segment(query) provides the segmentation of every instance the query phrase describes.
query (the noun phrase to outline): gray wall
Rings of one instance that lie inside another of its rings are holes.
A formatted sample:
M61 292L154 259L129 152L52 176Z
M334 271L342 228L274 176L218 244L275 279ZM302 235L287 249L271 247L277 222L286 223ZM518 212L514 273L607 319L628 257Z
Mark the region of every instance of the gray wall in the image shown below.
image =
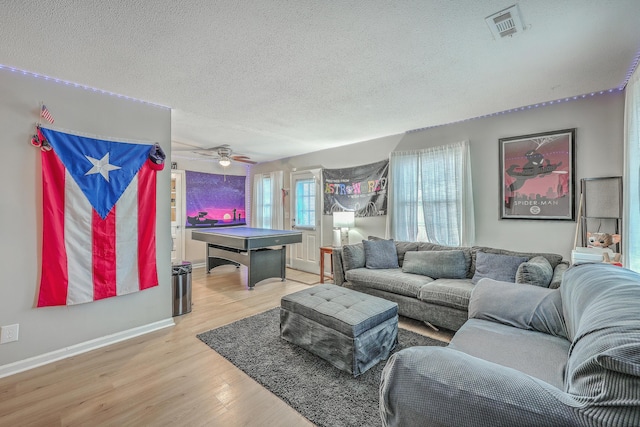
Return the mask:
M159 173L157 183L157 262L160 286L132 294L74 306L35 308L40 271L42 197L40 151L29 144L38 116L39 103L43 100L55 118L55 126L80 133L129 140L158 141L169 154L171 127L169 109L154 106L0 69L0 122L2 150L0 213L0 276L0 325L19 324L19 341L0 345L0 366L162 320L172 317L169 212L170 167Z
M543 251L559 253L569 260L576 229L576 222L566 221L520 220L499 220L499 138L571 128L576 128L576 202L580 193L579 182L580 178L623 175L623 143L624 93L617 92L563 103L449 125L406 134L396 150L407 150L450 143L466 139L470 140L476 229L476 244L525 251Z
M341 168L374 162L388 157L391 151L402 151L446 144L469 139L471 149L476 229L476 244L525 251L545 251L559 253L569 260L577 222L565 221L499 220L499 163L498 142L499 138L577 127L576 140L576 196L579 196L579 179L587 177L612 176L623 175L623 142L624 92L617 92L583 99L441 126L415 132L387 137L258 165L250 170L250 175L277 170L285 170L285 184L290 171L315 166L330 168ZM350 242L356 242L369 235L385 236L386 217L356 220L356 229L350 232ZM331 244L331 220L327 215L323 220L323 244Z

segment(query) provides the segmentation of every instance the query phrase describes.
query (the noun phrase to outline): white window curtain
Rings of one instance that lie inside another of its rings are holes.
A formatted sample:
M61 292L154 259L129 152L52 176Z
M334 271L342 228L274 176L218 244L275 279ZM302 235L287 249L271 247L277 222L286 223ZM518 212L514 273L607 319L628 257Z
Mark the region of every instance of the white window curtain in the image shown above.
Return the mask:
M251 210L252 214L251 221L251 226L255 228L262 228L263 217L261 208L262 204L263 197L262 190L262 184L263 174L256 174L253 179L252 204Z
M390 152L390 174L387 223L388 227L388 236L399 241L418 241L419 185L418 181L420 151L406 151L404 152Z
M415 151L401 152L392 152L390 156L390 185L388 222L389 236L397 240L412 241L427 241L449 246L473 246L475 235L475 227L471 180L470 153L468 140L457 143Z
M271 214L272 223L271 228L281 230L284 228L284 209L282 193L284 186L283 175L283 171L270 172L271 192L272 199L271 204L272 209Z
M283 171L275 171L268 174L255 174L253 182L252 212L255 213L251 219L251 226L259 228L283 229L284 223L284 209L282 197L283 179Z
M624 209L623 216L622 239L623 266L633 270L640 272L640 73L637 68L628 83L626 89L625 118L625 138L624 157L625 161L623 179L623 203Z

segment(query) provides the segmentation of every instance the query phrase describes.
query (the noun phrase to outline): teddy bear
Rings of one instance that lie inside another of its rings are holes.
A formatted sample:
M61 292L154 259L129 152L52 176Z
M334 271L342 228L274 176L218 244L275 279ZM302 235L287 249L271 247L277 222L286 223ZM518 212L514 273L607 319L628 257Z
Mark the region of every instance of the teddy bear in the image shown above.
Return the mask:
M620 234L599 233L595 233L587 232L588 247L592 247L607 248L614 244L620 243Z
M599 233L595 233L587 232L588 243L588 247L595 248L601 248L603 249L608 248L614 244L620 243L620 234ZM608 252L604 250L603 255L603 262L612 264L622 266L620 253L613 253L613 260Z

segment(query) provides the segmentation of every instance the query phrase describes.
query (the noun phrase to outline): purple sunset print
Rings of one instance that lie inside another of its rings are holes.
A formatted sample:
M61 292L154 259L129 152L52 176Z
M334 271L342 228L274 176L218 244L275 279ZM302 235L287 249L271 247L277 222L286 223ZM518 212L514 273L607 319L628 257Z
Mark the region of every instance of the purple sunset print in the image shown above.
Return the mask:
M236 225L246 225L245 202L245 176L240 176L211 174L191 171L186 171L186 227L190 228L201 227L220 227Z

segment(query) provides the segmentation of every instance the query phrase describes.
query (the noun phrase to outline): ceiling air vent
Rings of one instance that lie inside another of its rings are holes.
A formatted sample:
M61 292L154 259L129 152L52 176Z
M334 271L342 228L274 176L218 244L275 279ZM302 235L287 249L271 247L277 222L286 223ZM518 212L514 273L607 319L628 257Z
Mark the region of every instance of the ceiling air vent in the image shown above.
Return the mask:
M511 36L523 30L523 27L517 4L492 15L486 18L485 19L495 39Z

